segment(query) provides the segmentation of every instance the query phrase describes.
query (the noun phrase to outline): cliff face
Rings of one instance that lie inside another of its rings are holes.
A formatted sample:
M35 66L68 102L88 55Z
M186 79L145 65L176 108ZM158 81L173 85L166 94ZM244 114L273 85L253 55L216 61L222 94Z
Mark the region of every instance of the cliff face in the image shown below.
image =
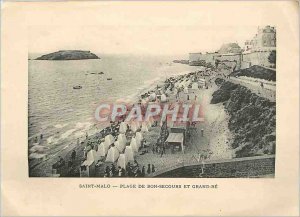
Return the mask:
M228 125L229 129L234 135L232 146L236 151L236 157L244 157L267 154L275 154L276 136L276 103L256 95L246 88L240 85L234 84L230 82L222 82L220 78L216 83L221 86L218 90L214 92L211 102L213 104L222 102L224 105L226 110L230 116L229 124Z
M36 60L74 60L91 59L100 59L99 57L89 51L71 50L63 50L48 54L47 54L37 58Z

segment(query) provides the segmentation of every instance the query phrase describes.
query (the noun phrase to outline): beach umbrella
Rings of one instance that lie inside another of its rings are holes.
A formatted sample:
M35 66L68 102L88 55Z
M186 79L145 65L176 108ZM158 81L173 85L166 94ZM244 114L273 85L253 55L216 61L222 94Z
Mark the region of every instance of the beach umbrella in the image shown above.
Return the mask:
M127 129L127 124L124 122L122 122L120 123L119 132L123 134L126 133Z
M134 152L138 152L139 147L137 143L136 138L132 137L134 138L131 139L130 146Z
M124 153L128 162L130 161L134 161L134 150L133 152L132 147L128 146L126 146L125 151Z
M127 156L124 154L120 154L119 158L118 159L117 166L119 166L124 169L126 169L126 166L128 162Z
M118 149L116 147L112 146L108 151L107 156L105 162L110 162L115 163L113 162L117 161L118 158L120 154L119 153Z
M123 150L125 149L125 144L121 141L116 141L114 144L116 148L117 148L120 153L124 151Z

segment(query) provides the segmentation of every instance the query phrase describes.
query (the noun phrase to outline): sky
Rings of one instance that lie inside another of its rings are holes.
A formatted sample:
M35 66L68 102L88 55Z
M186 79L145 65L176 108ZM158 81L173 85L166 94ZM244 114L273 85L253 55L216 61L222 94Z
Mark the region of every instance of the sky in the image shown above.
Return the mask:
M139 54L180 55L187 54L191 52L209 52L218 50L223 43L236 42L242 47L246 39L250 39L254 36L257 30L257 26L239 28L237 27L221 27L215 28L196 26L116 26L97 26L67 27L50 26L46 27L30 28L29 53L46 53L61 50L75 49L84 50L89 50L94 53L123 54Z
M253 38L257 31L258 26L271 25L272 18L271 14L264 11L257 4L255 7L251 4L246 3L238 6L233 2L225 5L220 5L215 2L199 4L192 2L175 2L172 4L165 2L135 3L110 3L104 2L98 7L91 7L90 5L71 8L52 8L48 10L33 10L28 17L29 22L32 23L28 33L29 39L29 53L47 53L62 50L70 49L89 50L94 53L123 54L180 55L186 55L191 52L208 52L217 51L223 43L236 42L242 47L245 41Z

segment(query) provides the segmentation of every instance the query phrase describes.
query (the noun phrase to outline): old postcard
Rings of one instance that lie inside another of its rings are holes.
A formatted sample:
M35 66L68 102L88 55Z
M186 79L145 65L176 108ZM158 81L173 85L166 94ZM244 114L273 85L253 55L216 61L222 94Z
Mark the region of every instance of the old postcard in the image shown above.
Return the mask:
M4 216L120 216L136 215L147 216L187 215L192 216L299 216L299 44L298 1L213 2L197 1L133 1L123 2L84 2L4 2L1 13L1 98L2 212Z

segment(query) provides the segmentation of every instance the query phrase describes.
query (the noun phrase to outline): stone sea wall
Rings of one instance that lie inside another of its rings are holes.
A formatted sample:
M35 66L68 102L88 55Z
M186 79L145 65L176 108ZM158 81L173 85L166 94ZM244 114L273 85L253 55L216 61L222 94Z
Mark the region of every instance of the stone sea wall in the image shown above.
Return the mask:
M237 158L229 160L208 161L203 165L202 163L188 164L183 164L176 168L161 172L153 174L153 177L166 178L172 177L185 178L196 178L200 177L205 178L240 178L263 177L267 176L274 177L275 173L275 155L265 156L261 156L241 158Z

